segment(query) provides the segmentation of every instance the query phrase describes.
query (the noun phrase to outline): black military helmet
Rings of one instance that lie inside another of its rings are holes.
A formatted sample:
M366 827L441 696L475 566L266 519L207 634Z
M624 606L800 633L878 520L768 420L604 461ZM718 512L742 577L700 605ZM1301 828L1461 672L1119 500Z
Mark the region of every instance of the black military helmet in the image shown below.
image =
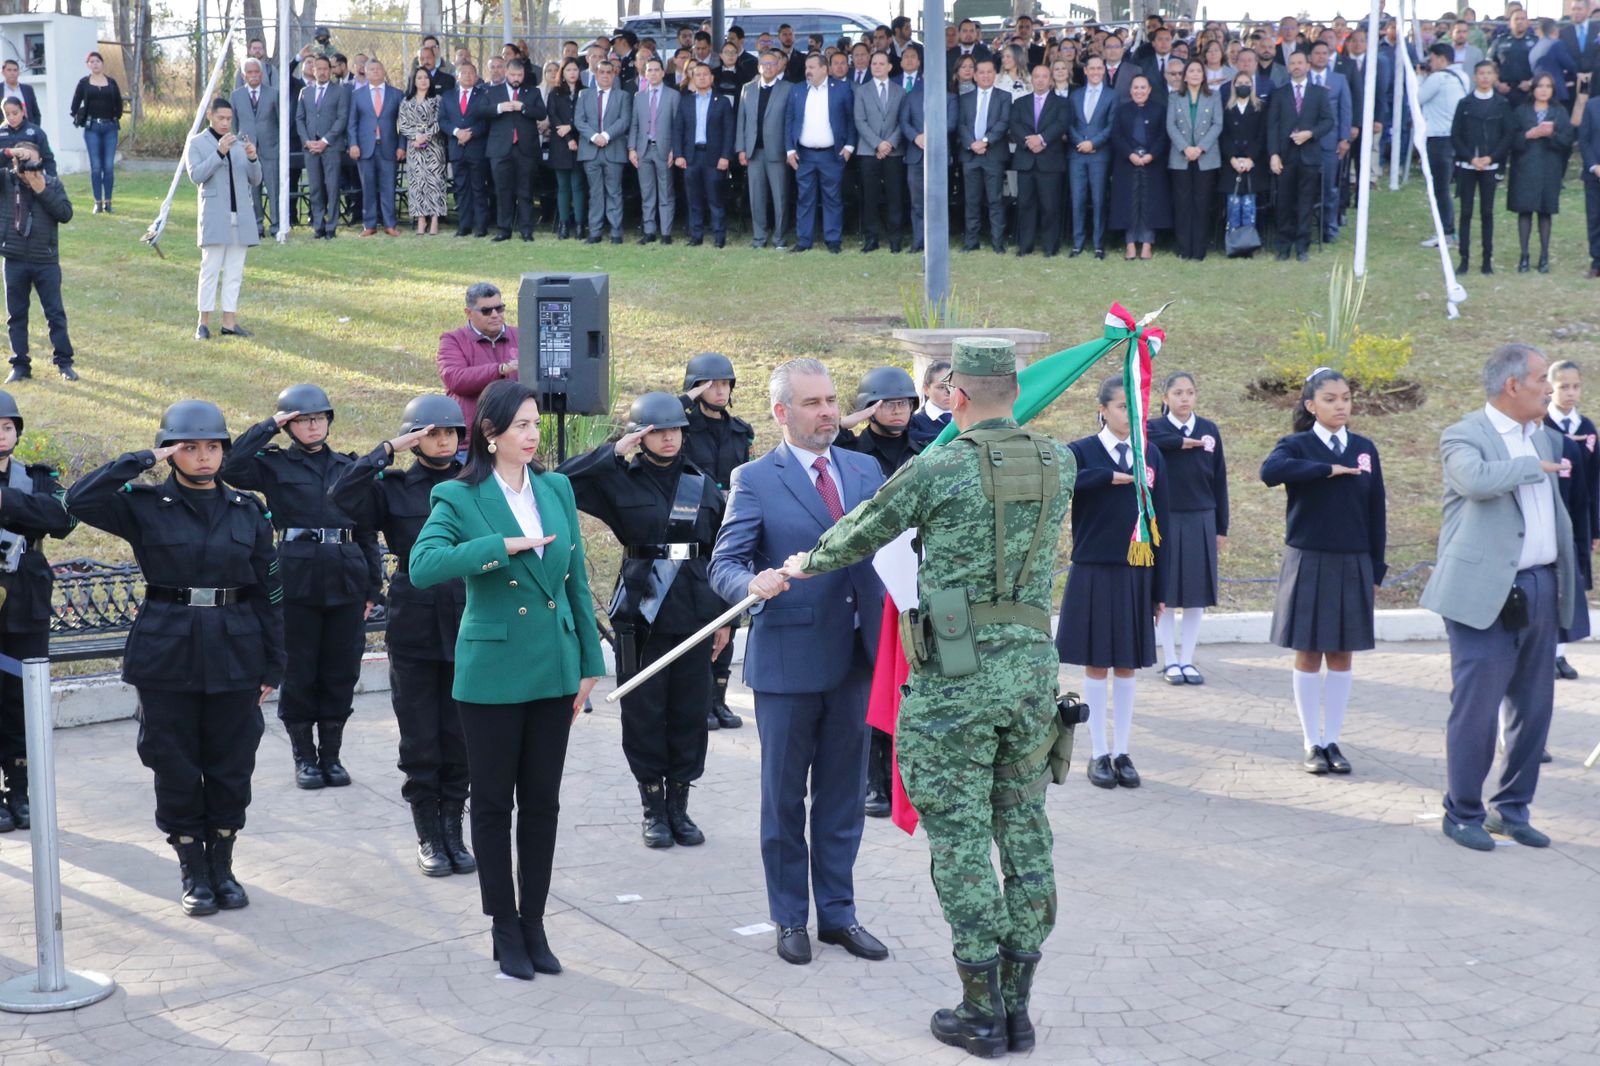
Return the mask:
M22 434L24 426L23 419L12 395L8 392L0 390L0 418L8 418L13 421L18 435Z
M688 423L683 407L675 396L665 392L655 391L642 394L633 403L629 411L628 432L634 432L648 426L658 430L687 427Z
M321 387L313 384L301 384L288 387L279 394L277 401L277 414L297 412L302 415L323 413L328 414L330 425L334 415L333 406L326 393Z
M906 399L914 402L919 398L912 377L903 369L893 366L884 366L872 369L863 376L859 385L856 407L857 411L880 401L898 399Z
M448 396L436 394L427 394L416 397L408 403L403 413L400 431L402 435L431 425L437 428L453 428L464 432L466 428L464 416L457 402Z
M196 400L181 400L169 406L164 413L155 440L155 447L160 448L177 442L215 440L222 441L225 447L231 444L231 437L227 428L224 414L218 406L208 401Z
M712 352L703 352L692 357L687 364L684 380L684 390L687 391L704 382L715 380L727 380L736 385L736 375L731 361L723 354Z

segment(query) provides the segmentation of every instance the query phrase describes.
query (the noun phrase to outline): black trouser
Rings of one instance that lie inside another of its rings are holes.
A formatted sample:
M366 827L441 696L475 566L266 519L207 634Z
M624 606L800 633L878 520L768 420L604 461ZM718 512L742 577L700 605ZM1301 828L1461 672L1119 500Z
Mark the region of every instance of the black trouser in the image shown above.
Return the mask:
M1454 167L1454 153L1450 136L1426 137L1426 153L1433 180L1434 199L1442 221L1444 233L1452 237L1456 232L1456 222L1454 214L1454 203L1450 193L1449 177Z
M136 746L141 762L154 773L155 823L164 833L204 838L209 829L242 830L251 797L251 780L264 727L259 688L211 693L174 692L140 687L138 691L140 727Z
M0 671L0 767L10 767L15 759L27 757L25 717L22 681L21 677ZM30 658L48 656L49 631L0 633L0 653L20 661Z
M1583 179L1586 207L1588 244L1591 261L1591 268L1600 272L1600 181L1591 174Z
M712 673L713 681L726 682L731 676L734 651L734 638L740 625L739 619L735 618L729 625L730 638L720 654L713 659Z
M1277 177L1276 204L1277 245L1279 252L1305 252L1310 244L1313 211L1320 198L1322 189L1322 174L1320 160L1306 162L1296 158L1288 158L1283 161L1283 172Z
M480 199L483 184L480 172L486 165L483 160L470 161L463 156L452 163L452 182L459 232L487 229L487 204Z
M1005 206L1003 198L1004 168L985 165L974 162L962 166L964 186L965 212L964 247L975 248L981 241L983 233L984 210L986 201L992 244L1003 245L1005 222Z
M8 257L4 262L4 270L9 340L12 352L10 362L14 367L30 365L28 331L31 291L36 290L47 321L53 352L53 362L59 366L72 364L74 352L67 330L67 320L61 296L61 271L58 263L38 263Z
M532 191L538 162L535 156L514 151L506 156L493 160L491 164L497 209L497 227L501 234L509 235L514 227L522 234L530 234L533 226Z
M1190 161L1185 168L1168 171L1171 177L1175 239L1180 257L1202 261L1206 255L1210 234L1215 222L1215 190L1217 170L1201 170L1198 161Z
M877 792L886 797L892 797L893 761L892 757L894 741L892 736L874 727L869 727L870 737L867 770L867 788L869 792Z
M1020 251L1032 251L1041 229L1043 250L1052 256L1058 252L1061 241L1061 221L1064 196L1064 173L1043 172L1035 169L1017 172L1018 188L1018 242Z
M517 864L522 916L542 919L548 894L557 833L560 786L576 694L511 704L460 703L463 732L465 736L473 785L471 825L484 913L501 919L518 916L518 892L513 889L510 837L513 807L517 813Z
M724 196L725 172L716 169L717 157L712 156L705 145L693 145L686 154L687 162L685 177L688 206L689 233L692 239L703 239L708 217L711 230L715 237L726 237Z
M898 243L905 225L906 178L903 157L890 156L880 160L870 151L860 160L860 175L862 187L862 231L866 242L877 242L883 229L891 242ZM887 217L883 214L886 205Z
M641 784L660 781L691 782L703 775L708 741L707 710L712 700L711 636L707 638L621 700L622 745L631 772ZM650 631L638 655L641 670L678 645L686 634L669 635ZM619 684L629 679L619 675Z
M365 647L364 603L358 602L327 607L291 602L283 603L286 662L284 681L280 695L278 713L282 722L343 722L351 716L354 690L359 679L361 658Z
M1482 236L1482 259L1487 262L1491 257L1493 250L1494 216L1494 202L1497 190L1497 171L1456 168L1455 173L1458 194L1460 198L1460 216L1458 224L1459 247L1462 256L1467 257L1470 250L1470 237L1474 198L1478 198Z
M405 776L401 794L408 803L434 797L450 800L465 800L469 793L470 774L458 707L451 694L454 676L454 662L406 657L391 650L389 654L391 697L399 732L399 768Z

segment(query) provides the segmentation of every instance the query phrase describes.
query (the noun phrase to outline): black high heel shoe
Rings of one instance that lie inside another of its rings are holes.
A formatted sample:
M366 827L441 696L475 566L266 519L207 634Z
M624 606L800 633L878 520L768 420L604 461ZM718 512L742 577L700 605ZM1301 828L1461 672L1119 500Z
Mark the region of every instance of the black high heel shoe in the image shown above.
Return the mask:
M541 919L524 917L520 919L523 940L532 966L535 972L550 975L560 974L562 970L561 964L550 948Z
M1550 269L1548 252L1543 252L1538 260L1537 269L1540 274L1548 274Z
M1530 263L1530 257L1525 251L1519 258L1517 269L1517 273L1525 273L1529 271Z
M501 972L513 978L530 981L535 978L535 969L529 957L521 924L516 917L493 919L491 933L493 948L493 959L498 962Z

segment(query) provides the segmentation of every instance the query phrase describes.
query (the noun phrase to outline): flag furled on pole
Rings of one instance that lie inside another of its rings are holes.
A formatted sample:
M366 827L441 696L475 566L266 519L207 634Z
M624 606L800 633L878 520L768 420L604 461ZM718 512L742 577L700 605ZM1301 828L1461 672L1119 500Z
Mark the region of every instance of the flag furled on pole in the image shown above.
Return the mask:
M1154 566L1154 548L1160 544L1160 535L1155 516L1152 477L1146 462L1146 429L1149 416L1149 400L1152 381L1152 360L1158 353L1164 334L1158 328L1138 332L1135 344L1129 345L1123 368L1123 385L1128 414L1137 507L1135 526L1131 534L1127 558L1130 565L1149 567ZM1107 316L1107 328L1136 328L1132 316L1115 304Z

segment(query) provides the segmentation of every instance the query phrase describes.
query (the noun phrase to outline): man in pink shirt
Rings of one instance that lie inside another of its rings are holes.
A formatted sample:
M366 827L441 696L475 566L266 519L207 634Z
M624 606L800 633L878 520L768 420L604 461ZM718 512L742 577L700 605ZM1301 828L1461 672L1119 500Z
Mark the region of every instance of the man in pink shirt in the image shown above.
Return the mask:
M491 383L502 378L518 380L517 331L506 324L506 304L500 290L489 282L479 282L467 288L465 309L467 325L441 335L437 357L440 377L448 395L459 403L469 428L473 423L478 395Z

